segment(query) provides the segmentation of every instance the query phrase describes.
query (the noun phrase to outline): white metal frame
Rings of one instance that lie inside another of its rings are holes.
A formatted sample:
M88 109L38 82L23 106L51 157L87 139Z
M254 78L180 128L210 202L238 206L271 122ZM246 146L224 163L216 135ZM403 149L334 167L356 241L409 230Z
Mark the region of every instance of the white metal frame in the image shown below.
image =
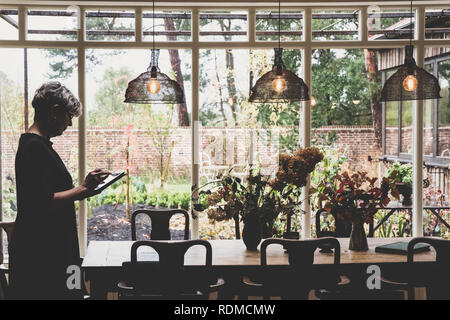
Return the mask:
M0 8L19 8L19 40L0 40L0 48L74 48L78 50L78 93L80 101L84 104L86 100L85 83L85 50L95 48L114 48L118 49L151 48L151 41L142 41L142 10L152 10L148 3L132 3L132 7L129 2L106 2L108 6L103 6L104 2L95 2L95 6L87 5L85 1L17 1L14 5L10 1L0 0ZM199 159L199 148L194 144L199 141L196 126L199 120L199 96L198 92L199 74L199 50L204 48L213 49L272 49L276 44L272 41L255 41L255 14L258 9L277 9L277 4L260 6L253 4L235 3L225 8L209 3L192 3L167 7L156 3L157 9L192 10L192 41L164 41L156 42L157 47L163 49L191 49L192 55L192 184L199 185L199 166L194 159ZM367 6L372 3L359 3L346 2L344 7L337 2L320 1L315 3L282 5L283 9L300 11L304 11L304 40L283 42L282 47L289 49L298 49L303 51L304 63L303 77L309 87L311 84L311 54L313 49L322 48L348 49L353 48L397 48L408 44L409 40L369 40L367 32ZM81 11L81 28L79 29L77 41L39 41L26 39L27 7L36 7L53 8L79 3ZM136 35L134 41L86 41L85 36L85 10L94 8L128 9L136 11ZM248 11L248 41L232 42L211 42L199 41L199 12L206 10L235 9ZM360 27L359 40L343 41L313 41L311 35L311 14L313 9L360 9ZM424 66L424 47L450 47L450 39L425 39L425 9L434 7L442 8L446 1L417 1L418 5L414 6L418 19L418 25L416 39L412 41L416 48L418 66ZM414 194L422 194L423 132L423 103L419 101L415 103L414 122ZM78 119L79 141L79 180L83 179L86 173L86 112ZM304 102L302 109L301 133L300 143L304 146L310 146L311 117L310 102ZM423 223L422 218L422 197L414 197L414 207L413 236L422 236ZM81 200L79 211L79 233L81 254L84 255L86 244L86 202ZM306 211L303 228L303 238L309 238L311 220L310 207L305 200L302 207ZM409 3L396 1L395 6L382 6L382 8L394 8L409 9ZM193 220L193 232L193 237L198 237L198 220ZM309 182L305 189L309 190Z

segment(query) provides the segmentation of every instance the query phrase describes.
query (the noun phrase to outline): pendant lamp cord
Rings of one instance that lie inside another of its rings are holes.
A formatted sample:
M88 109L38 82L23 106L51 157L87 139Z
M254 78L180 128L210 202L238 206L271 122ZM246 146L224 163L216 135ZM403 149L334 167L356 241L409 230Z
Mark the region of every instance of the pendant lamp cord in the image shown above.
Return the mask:
M278 48L280 49L281 30L281 0L279 0L278 13Z
M153 30L153 51L155 48L155 20L154 22L155 18L155 0L153 0L153 10L152 14Z
M414 28L412 22L413 11L413 7L412 5L413 1L411 0L410 3L410 46L412 45L413 31Z

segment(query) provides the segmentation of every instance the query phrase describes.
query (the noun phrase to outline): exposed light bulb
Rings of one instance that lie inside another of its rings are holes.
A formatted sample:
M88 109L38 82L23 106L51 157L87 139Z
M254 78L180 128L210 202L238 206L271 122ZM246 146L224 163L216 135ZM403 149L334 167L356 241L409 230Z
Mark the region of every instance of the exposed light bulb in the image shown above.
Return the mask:
M311 102L310 103L313 108L317 103L317 102L314 96L311 96Z
M403 84L403 86L405 90L410 92L415 91L418 85L418 81L417 78L413 75L409 75L404 79Z
M272 82L272 89L278 93L279 93L283 92L286 88L286 83L285 79L281 76L276 76L274 80Z
M147 83L147 90L150 94L154 94L158 93L160 89L160 85L159 81L155 78L151 78Z

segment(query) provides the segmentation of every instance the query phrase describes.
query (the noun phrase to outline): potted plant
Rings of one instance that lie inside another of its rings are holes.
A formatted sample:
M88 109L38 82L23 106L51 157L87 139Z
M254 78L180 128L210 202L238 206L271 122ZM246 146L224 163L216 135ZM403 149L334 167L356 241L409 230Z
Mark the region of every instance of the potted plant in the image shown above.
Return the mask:
M395 183L395 188L397 189L398 193L402 195L402 205L407 206L412 206L412 180L413 182L412 165L410 164L400 164L399 162L395 162L392 166L387 173L389 179Z
M231 170L226 175L220 176L218 180L209 183L197 189L201 189L208 185L215 185L211 189L199 191L199 195L206 195L206 204L194 204L195 211L205 211L211 220L220 221L233 219L243 221L244 225L242 234L243 240L249 250L256 250L262 238L271 237L273 233L273 224L279 214L291 214L301 201L301 188L306 185L307 175L313 171L317 163L323 159L322 153L316 148L300 148L292 155L280 154L279 168L274 178L270 179L255 169L250 169L248 177L244 183L239 177L233 176Z
M349 250L362 251L368 250L367 238L364 228L364 223L372 223L374 214L381 208L386 206L390 202L389 193L391 186L389 179L383 178L380 187L376 185L378 178L370 178L366 172L358 172L351 175L347 171L340 174L336 174L329 180L323 182L321 188L322 192L318 196L318 200L319 207L325 209L328 213L332 214L336 221L340 221L346 224L352 224L352 229L350 239Z

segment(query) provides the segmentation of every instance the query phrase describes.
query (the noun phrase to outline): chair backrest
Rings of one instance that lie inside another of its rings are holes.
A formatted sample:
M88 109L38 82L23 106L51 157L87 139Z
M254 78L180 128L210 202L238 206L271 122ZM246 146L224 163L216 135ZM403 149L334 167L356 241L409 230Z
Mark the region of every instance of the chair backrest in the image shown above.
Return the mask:
M301 298L306 299L309 291L314 288L325 288L335 286L339 283L340 279L339 274L339 269L340 261L341 250L339 241L335 238L331 237L325 237L318 239L300 240L272 238L264 240L261 245L261 264L263 268L267 266L267 247L272 244L278 244L286 248L289 255L289 267L287 271L280 273L281 279L275 279L274 275L268 276L271 282L283 282L278 285L284 289L286 297L295 298ZM321 245L326 245L334 249L334 263L335 267L330 271L325 269L318 272L313 272L314 258L314 253Z
M11 242L12 233L14 228L14 222L0 222L0 228L4 230L6 232L8 243L8 249ZM3 263L4 258L3 254L3 250L2 239L0 239L0 264Z
M429 287L427 299L436 300L450 300L450 278L448 274L450 267L450 240L439 239L437 238L419 237L411 240L408 245L408 253L407 260L409 264L414 264L414 254L413 250L415 245L419 243L425 243L430 245L436 250L436 262L434 266L433 271L426 275L429 282ZM411 276L418 276L417 272L421 271L413 269Z
M165 242L163 241L137 241L132 245L131 252L131 261L123 263L130 282L134 288L135 294L142 295L149 293L159 295L166 298L175 298L186 292L192 293L192 289L203 291L214 282L211 274L212 256L212 248L209 242L205 240L188 240L184 241ZM206 251L204 268L196 268L196 276L192 276L192 273L187 274L184 265L184 256L188 249L198 245L205 247ZM138 249L144 246L153 248L159 254L159 262L150 262L138 261L137 256Z
M169 223L172 216L178 214L182 214L185 219L184 240L189 240L189 215L186 210L180 209L146 209L144 210L137 210L132 213L131 222L131 232L132 240L137 240L136 225L136 217L141 214L147 215L151 221L151 229L150 240L171 240L171 237L169 227Z
M316 234L318 238L325 237L349 237L351 232L351 225L347 225L338 220L335 220L335 231L323 231L321 228L321 215L330 215L327 211L323 209L319 209L316 213Z

